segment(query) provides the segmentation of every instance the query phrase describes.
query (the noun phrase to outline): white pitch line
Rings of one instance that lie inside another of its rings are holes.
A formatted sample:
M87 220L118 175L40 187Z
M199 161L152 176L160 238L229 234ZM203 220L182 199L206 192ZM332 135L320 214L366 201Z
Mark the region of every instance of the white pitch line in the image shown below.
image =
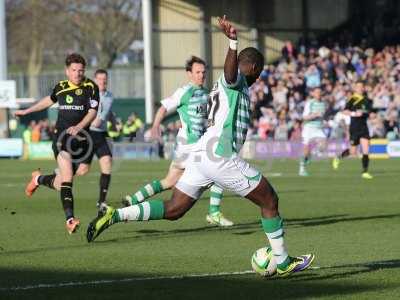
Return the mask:
M266 172L265 175L267 177L282 177L282 173L270 173Z
M200 278L221 277L239 275L253 274L256 273L252 270L245 270L247 271L227 272L213 273L195 274L168 276L140 277L116 279L93 280L91 281L76 281L56 283L48 284L44 283L40 283L35 285L17 286L11 287L1 287L0 291L7 291L30 290L44 288L52 288L69 287L80 286L97 285L114 283L137 282L144 281L167 280L171 280L178 279L178 280L194 278ZM388 261L389 262L369 263L351 265L347 267L354 267L356 266L361 267L380 266L384 266L393 265L396 263ZM307 269L313 270L334 268L335 266L312 266Z
M8 188L12 188L18 186L22 186L22 184L6 183L1 183L0 186L2 186Z
M173 276L139 277L116 279L93 280L91 281L78 281L55 283L51 284L41 283L34 285L21 286L17 286L5 288L0 288L0 291L7 291L28 290L44 288L74 287L75 286L99 285L103 284L118 283L130 282L145 281L166 280L198 278L219 277L250 274L256 273L252 270L246 270L248 271L229 272L213 273L197 274L179 275Z

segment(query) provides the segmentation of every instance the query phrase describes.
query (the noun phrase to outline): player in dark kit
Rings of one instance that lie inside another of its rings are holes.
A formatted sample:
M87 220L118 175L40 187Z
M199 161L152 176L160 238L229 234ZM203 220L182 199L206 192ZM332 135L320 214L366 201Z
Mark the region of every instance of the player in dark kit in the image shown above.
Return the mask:
M351 116L350 129L350 141L351 147L342 152L340 156L335 158L332 163L334 169L338 169L340 163L340 159L350 155L355 155L357 151L357 146L361 144L362 160L362 178L367 179L372 179L373 177L368 173L369 159L369 130L367 124L367 120L372 110L372 101L364 95L364 83L360 81L355 84L355 91L351 98L348 101L345 107L344 114Z
M107 140L107 120L110 114L113 101L113 96L111 92L107 90L108 74L106 70L98 69L94 75L94 79L99 88L100 96L100 103L96 118L90 125L90 135L93 142L93 151L79 166L76 175L81 176L88 173L94 154L98 157L101 173L99 183L99 197L97 203L98 209L101 205L101 204L106 202L106 197L111 178L112 160L112 153Z
M86 62L82 56L74 53L67 56L66 61L66 75L68 80L60 81L55 87L51 95L45 97L31 107L24 110L20 110L16 111L15 116L21 116L43 110L48 108L57 102L59 106L55 132L53 142L53 150L58 166L59 174L43 175L38 171L32 172L32 178L26 187L25 191L27 196L31 196L41 184L50 188L60 190L61 200L66 218L66 229L71 234L76 231L80 223L78 218L74 218L72 185L73 177L79 166L92 153L93 143L88 132L90 124L95 118L99 104L99 90L96 84L92 81L84 77Z

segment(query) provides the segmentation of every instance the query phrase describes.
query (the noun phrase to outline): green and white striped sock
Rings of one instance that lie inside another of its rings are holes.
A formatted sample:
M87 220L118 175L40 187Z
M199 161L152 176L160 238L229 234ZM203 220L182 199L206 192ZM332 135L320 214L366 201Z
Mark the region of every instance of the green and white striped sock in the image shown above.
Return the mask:
M210 215L216 213L220 211L220 204L222 200L222 197L223 189L218 186L214 184L210 189L210 200L209 211L208 211Z
M266 235L267 235L274 256L276 260L279 269L285 269L290 262L290 260L284 241L283 221L280 216L272 218L262 218L262 226Z
M113 217L113 221L119 222L126 221L142 221L155 220L159 220L164 218L164 202L160 200L151 200L153 201L148 201L127 207L116 210L117 216Z
M131 204L134 205L140 203L144 201L150 197L163 191L165 190L162 186L161 182L159 180L155 180L150 183L147 184L138 190L135 194L131 196Z

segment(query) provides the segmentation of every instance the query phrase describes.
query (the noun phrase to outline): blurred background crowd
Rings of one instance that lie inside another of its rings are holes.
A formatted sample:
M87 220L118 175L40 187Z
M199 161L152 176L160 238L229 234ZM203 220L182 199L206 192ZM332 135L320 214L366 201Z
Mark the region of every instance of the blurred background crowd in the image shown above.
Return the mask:
M290 42L286 42L282 50L282 58L274 64L266 66L257 82L250 88L252 111L252 127L249 133L249 138L264 140L288 140L297 141L301 140L302 113L310 89L317 86L322 89L323 99L327 105L328 109L325 115L325 130L328 137L338 139L347 138L348 118L341 113L353 92L352 87L357 80L365 81L366 94L373 104L373 112L368 120L371 137L394 139L399 138L400 80L400 46L388 46L377 52L372 48L334 46L329 48L324 46L306 48L301 45L296 47ZM111 115L109 121L109 134L115 141L134 141L134 138L147 137L142 120L133 112L125 122L117 116ZM24 133L24 139L29 139L33 142L42 140L50 140L52 130L48 120L33 121ZM179 120L174 120L162 126L163 141L174 141L180 126Z
M301 45L296 47L290 42L286 42L282 50L282 57L277 63L267 66L262 73L258 82L251 87L251 99L253 110L253 126L250 134L253 138L260 139L291 140L300 140L300 135L302 114L304 103L308 96L309 88L318 87L322 88L323 98L328 107L325 117L325 128L327 136L331 138L346 138L348 120L341 112L352 93L352 86L358 80L365 81L366 95L373 102L373 111L368 121L371 137L395 139L399 136L398 114L400 107L400 46L388 46L379 51L364 47L340 47L334 44L331 48L314 46L307 49Z

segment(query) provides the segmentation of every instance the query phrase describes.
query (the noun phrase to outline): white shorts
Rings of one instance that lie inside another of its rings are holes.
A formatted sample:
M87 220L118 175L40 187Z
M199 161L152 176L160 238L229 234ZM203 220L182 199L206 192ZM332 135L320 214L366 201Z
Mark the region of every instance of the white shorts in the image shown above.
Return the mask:
M216 184L225 190L229 190L239 195L244 197L257 187L262 178L262 174L259 171L252 167L245 161L239 157L236 157L228 159L224 158L208 157L206 150L197 152L192 152L189 159L187 160L186 169L176 185L176 188L188 195L196 200L200 197L203 191L208 188L214 183Z
M186 145L176 144L174 148L173 159L171 165L176 168L181 169L185 169L192 149L191 145Z
M312 140L317 139L326 139L326 136L322 129L318 128L311 127L305 126L302 131L302 136L303 144L304 144L308 145Z

